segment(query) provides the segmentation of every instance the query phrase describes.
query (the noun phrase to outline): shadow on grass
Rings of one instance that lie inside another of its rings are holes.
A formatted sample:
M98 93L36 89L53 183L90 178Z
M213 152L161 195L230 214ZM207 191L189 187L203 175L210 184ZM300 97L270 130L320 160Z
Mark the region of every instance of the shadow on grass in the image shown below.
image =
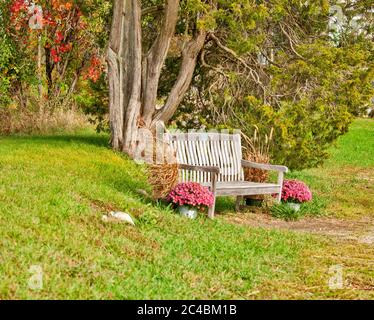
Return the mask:
M110 148L110 139L109 135L105 134L97 134L94 132L85 132L83 133L60 134L48 135L43 135L21 136L11 136L11 139L38 143L45 144L43 143L50 144L77 144L90 145L98 147L103 147Z

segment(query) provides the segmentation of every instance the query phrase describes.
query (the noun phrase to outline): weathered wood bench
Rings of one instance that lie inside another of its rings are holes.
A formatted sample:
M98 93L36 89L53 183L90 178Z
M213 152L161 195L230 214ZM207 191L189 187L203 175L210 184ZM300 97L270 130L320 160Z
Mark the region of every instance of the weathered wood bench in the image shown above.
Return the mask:
M167 133L165 136L165 141L170 144L175 152L179 166L179 182L197 182L209 187L215 196L237 196L236 209L237 211L244 196L270 194L278 194L277 200L280 201L282 189L284 173L288 171L288 168L284 166L256 163L248 161L242 159L241 134L203 133ZM261 169L278 171L278 179L277 183L260 183L245 181L243 167L249 167ZM213 219L215 208L215 199L214 204L209 210L209 217Z

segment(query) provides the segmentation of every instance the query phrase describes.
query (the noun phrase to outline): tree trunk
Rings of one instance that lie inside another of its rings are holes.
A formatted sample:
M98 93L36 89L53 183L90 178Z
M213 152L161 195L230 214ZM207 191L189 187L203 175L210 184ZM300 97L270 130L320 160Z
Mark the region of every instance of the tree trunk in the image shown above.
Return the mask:
M42 72L42 39L40 35L38 37L38 47L37 66L38 86L38 97L39 109L39 113L42 115L44 111L43 94Z
M45 47L46 63L46 68L45 73L46 71L47 85L48 99L50 99L51 98L53 82L52 75L53 70L54 66L52 62L51 61L51 51L49 47Z
M157 94L160 77L175 29L177 23L180 0L166 0L163 18L158 35L150 49L145 55L142 51L141 17L142 13L140 0L115 0L111 32L107 57L110 98L110 118L113 149L128 153L132 158L138 153L137 147L145 144L142 140L142 127L153 131L158 121L167 122L173 115L190 85L196 65L197 57L205 42L206 33L202 31L198 32L194 38L187 43L182 53L182 62L178 78L164 107L156 113Z
M108 64L110 99L110 117L112 136L112 144L114 149L126 152L133 156L136 145L138 122L141 104L141 61L142 57L141 36L141 9L138 0L116 0L114 3L114 13L109 47L107 60Z

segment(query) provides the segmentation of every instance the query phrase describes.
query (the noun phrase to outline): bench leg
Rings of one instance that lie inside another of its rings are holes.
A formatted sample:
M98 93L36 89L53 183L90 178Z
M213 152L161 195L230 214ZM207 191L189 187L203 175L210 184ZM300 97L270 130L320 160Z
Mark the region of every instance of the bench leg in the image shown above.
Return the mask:
M281 203L281 199L282 191L281 189L279 193L277 196L277 203Z
M208 213L208 217L212 219L214 218L215 208L216 197L214 197L214 201L212 206L210 208L209 206Z
M212 192L214 197L213 204L209 209L208 212L208 217L212 219L214 218L215 209L216 197L216 189L217 181L218 177L217 174L213 174L212 176L212 180L211 191Z
M283 186L284 175L283 172L279 172L278 177L278 185L280 186L280 190L278 195L277 198L277 202L280 203L281 203L281 199Z
M237 196L236 201L235 208L236 212L239 212L240 210L240 205L242 204L243 200L243 196Z

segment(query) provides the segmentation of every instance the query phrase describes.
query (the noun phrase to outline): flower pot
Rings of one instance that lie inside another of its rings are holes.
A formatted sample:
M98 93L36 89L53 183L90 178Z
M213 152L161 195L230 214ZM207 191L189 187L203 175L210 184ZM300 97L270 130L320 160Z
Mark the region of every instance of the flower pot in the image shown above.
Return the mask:
M196 208L195 207L183 206L179 206L178 209L178 211L181 215L191 219L195 219L196 218L198 213Z
M245 201L246 205L249 206L261 207L263 202L263 199L256 199L250 198L246 198Z
M299 203L287 202L287 204L290 208L296 212L298 212L300 210L301 206L301 204Z

